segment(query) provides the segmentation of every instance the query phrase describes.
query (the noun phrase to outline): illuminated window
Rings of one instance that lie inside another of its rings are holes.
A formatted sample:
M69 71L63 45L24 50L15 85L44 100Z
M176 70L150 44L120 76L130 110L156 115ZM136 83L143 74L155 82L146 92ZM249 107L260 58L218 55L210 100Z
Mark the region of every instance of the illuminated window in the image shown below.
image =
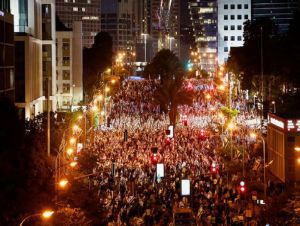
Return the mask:
M85 12L86 11L85 8L82 8L82 12Z
M91 2L91 0L87 0L87 3L90 4Z
M78 7L73 7L73 11L78 11Z

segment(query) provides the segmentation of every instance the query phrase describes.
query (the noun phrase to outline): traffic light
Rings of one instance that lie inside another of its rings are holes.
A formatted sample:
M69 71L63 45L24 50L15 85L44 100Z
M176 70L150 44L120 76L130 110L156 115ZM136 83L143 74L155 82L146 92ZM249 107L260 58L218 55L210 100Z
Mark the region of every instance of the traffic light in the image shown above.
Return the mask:
M152 164L157 164L157 163L159 159L158 155L156 154L152 154L151 156L151 160Z
M205 140L207 137L206 133L202 128L198 134L198 139L201 140Z
M166 135L169 136L170 134L170 130L168 128L166 131Z
M243 180L241 180L240 183L239 189L240 193L245 193L246 191L245 181Z
M165 139L165 144L169 145L171 142L170 138L168 137L166 138Z
M211 172L212 174L216 174L218 170L216 164L214 163L212 163L211 168Z

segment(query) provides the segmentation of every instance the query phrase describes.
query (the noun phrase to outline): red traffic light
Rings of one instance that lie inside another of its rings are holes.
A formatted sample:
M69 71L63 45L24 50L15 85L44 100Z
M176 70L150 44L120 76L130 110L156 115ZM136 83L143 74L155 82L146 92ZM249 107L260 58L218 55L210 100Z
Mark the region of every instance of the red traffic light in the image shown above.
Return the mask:
M245 183L244 181L240 181L240 185L239 189L241 193L242 193L246 192L246 188Z
M170 138L168 137L166 138L165 139L165 144L169 145L171 142Z
M157 154L152 154L151 157L151 163L153 164L157 164L157 163L159 159L159 158Z

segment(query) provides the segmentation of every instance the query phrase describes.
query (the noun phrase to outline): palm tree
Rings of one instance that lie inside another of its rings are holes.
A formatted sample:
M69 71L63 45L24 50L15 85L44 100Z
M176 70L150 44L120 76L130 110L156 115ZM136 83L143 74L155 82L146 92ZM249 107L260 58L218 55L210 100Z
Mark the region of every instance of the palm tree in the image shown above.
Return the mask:
M193 92L183 88L182 86L183 82L182 78L177 77L173 79L165 80L156 91L154 95L154 99L156 103L160 104L161 108L161 110L169 115L170 122L172 125L176 125L176 121L178 114L178 107L181 105L191 105L193 102Z

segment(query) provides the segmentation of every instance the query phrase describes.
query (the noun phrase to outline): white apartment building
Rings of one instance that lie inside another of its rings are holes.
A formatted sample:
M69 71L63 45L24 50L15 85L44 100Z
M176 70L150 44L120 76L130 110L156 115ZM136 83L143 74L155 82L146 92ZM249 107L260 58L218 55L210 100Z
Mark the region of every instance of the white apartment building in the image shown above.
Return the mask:
M227 60L230 52L230 47L236 47L243 46L244 42L243 38L244 26L244 22L251 19L251 0L219 0L218 3L218 60L220 65L224 64Z
M55 0L28 0L26 1L11 1L11 12L14 16L15 48L15 81L16 105L20 110L22 117L29 119L43 112L47 111L48 102L47 100L48 94L50 98L50 110L56 111L56 65L55 60L56 56L55 41Z
M82 21L73 22L73 30L64 29L57 29L56 35L57 61L56 73L57 99L57 107L59 111L66 111L70 110L72 105L78 105L83 99L83 92L82 69Z

